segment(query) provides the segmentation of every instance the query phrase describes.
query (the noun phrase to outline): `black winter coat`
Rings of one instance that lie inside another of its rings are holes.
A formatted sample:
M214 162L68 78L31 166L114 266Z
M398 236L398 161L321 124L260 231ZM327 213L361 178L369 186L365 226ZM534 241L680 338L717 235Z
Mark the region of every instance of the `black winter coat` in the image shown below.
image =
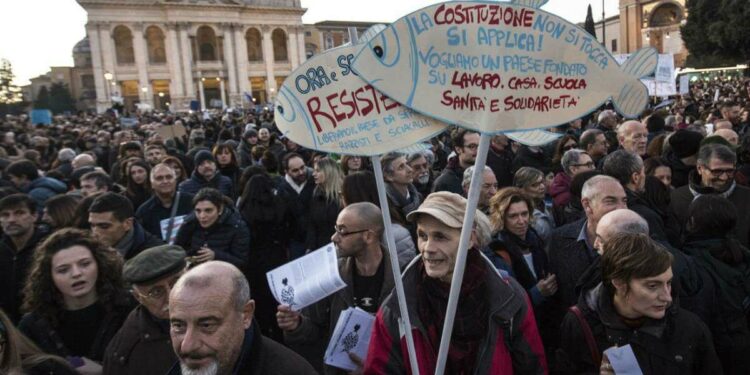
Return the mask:
M311 203L315 186L311 178L308 175L308 180L299 194L292 188L286 180L282 178L278 186L279 194L289 203L290 209L295 219L295 224L289 236L291 240L301 243L305 242L307 233L310 210Z
M15 324L21 319L20 309L23 299L23 288L26 281L26 277L31 266L35 247L49 232L46 226L40 226L35 228L31 238L27 242L25 247L16 251L15 247L11 239L6 235L0 236L0 307L9 317Z
M583 292L577 304L591 330L600 353L613 346L631 345L639 366L644 374L675 375L706 374L722 374L722 368L712 343L710 331L698 317L686 310L679 308L676 297L666 312L665 317L659 320L647 319L641 328L633 329L624 324L612 305L613 295L601 285ZM585 338L581 324L573 312L568 312L561 326L561 348L559 352L558 364L562 373L579 374L599 374L599 364L595 364Z
M209 187L216 189L226 196L232 199L234 198L232 181L227 177L218 172L213 177L209 182L195 172L193 172L190 177L190 178L180 183L178 187L178 191L195 195L200 189Z
M122 294L112 306L103 306L105 312L94 341L86 354L78 354L95 361L102 362L105 349L122 325L133 307L133 301L129 296ZM75 355L77 353L71 353L52 324L38 312L32 312L25 315L19 324L19 329L40 348L43 352L64 357Z
M449 159L447 165L440 175L435 181L433 188L433 192L446 191L462 195L464 194L462 185L464 169L458 164L458 157L454 157Z
M331 238L335 230L334 228L338 215L342 208L338 201L331 201L327 200L324 192L316 187L311 200L307 228L307 235L305 243L308 250L315 250L331 242Z
M170 369L177 359L171 344L168 321L163 322L163 328L156 318L151 315L145 307L139 305L129 315L120 329L108 345L104 356L103 367L103 373L109 375L128 375L132 374L145 375L163 375Z
M248 260L248 255L250 244L250 235L246 224L239 213L233 207L224 207L223 211L215 223L210 228L202 228L194 214L190 214L178 231L175 244L183 247L186 251L188 256L194 256L200 248L205 245L215 253L215 259L231 263L240 269L244 269Z

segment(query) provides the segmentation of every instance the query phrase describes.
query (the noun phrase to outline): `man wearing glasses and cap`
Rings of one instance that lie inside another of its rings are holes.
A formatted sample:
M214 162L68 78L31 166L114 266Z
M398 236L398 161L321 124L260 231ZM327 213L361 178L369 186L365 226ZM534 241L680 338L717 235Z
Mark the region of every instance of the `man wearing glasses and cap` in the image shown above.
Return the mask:
M119 374L160 375L165 374L177 360L171 344L169 328L169 317L168 300L171 289L186 269L186 253L181 247L174 245L162 245L145 250L126 262L123 269L123 279L132 285L132 294L139 304L130 314L107 348L104 358L103 373L115 375Z

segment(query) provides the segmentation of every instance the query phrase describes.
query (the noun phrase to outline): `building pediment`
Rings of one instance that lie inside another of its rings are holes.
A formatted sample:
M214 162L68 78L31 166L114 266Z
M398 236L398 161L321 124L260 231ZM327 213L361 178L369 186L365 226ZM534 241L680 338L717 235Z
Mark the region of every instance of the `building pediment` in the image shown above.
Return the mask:
M84 5L94 4L101 5L114 4L121 5L173 5L210 6L214 7L219 6L235 6L262 7L295 8L301 8L300 0L77 0L79 4Z

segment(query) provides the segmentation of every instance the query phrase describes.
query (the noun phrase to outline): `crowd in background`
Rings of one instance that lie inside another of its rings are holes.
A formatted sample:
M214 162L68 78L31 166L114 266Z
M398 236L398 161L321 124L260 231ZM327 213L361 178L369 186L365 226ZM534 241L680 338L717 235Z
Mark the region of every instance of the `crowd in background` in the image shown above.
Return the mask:
M508 346L512 364L493 366L493 373L576 373L612 371L603 350L630 343L644 373L748 374L750 342L750 215L750 85L738 78L693 81L689 94L654 103L637 119L625 120L606 105L586 117L552 128L561 138L544 146L524 146L503 135L493 135L481 181L471 181L480 134L454 127L428 141L426 151L405 155L392 152L381 157L396 253L418 329L420 361L435 361L450 277L455 255L451 236L435 238L429 227L443 234L459 230L470 183L480 183L478 210L466 274L449 355L449 373L470 373L496 365L497 347ZM248 280L254 302L252 330L297 352L319 372L335 374L340 371L322 364L322 354L341 311L355 305L377 316L368 358L356 358L365 374L405 372L407 365L398 343L397 304L390 296L393 284L374 174L369 158L327 154L302 147L281 134L270 111L232 110L201 113L140 113L56 116L51 125L31 124L25 115L0 118L0 315L1 373L22 369L58 373L166 373L183 356L173 347L176 327L169 320L169 292L187 267L206 273L214 260L229 263ZM266 281L266 272L333 241L347 289L299 312L275 301ZM495 307L499 299L519 306L503 315L509 304ZM497 329L496 341L487 340L488 325ZM137 119L136 125L120 125L123 116Z

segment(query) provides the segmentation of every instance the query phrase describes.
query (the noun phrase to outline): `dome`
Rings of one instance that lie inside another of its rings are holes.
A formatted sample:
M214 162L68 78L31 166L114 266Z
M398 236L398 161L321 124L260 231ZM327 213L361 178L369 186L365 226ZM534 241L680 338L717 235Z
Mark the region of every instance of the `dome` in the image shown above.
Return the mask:
M84 53L90 53L91 51L88 36L86 36L75 45L73 49L73 54Z

